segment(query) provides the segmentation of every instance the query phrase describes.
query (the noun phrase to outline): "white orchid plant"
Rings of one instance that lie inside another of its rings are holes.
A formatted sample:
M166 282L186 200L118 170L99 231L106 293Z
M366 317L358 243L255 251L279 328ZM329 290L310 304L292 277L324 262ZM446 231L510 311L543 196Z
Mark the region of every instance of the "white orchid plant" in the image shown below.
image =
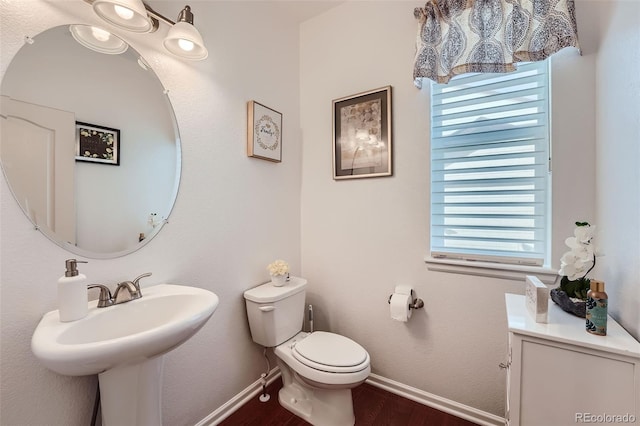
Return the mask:
M278 275L284 275L288 273L289 271L289 267L288 263L283 260L278 259L271 263L267 266L267 269L271 275L277 276Z
M595 232L595 227L586 222L576 222L576 228L574 231L574 236L566 239L565 244L571 249L561 257L561 267L558 274L562 276L560 284L560 289L564 291L570 297L586 300L589 288L590 280L587 275L595 266L596 260L593 240Z

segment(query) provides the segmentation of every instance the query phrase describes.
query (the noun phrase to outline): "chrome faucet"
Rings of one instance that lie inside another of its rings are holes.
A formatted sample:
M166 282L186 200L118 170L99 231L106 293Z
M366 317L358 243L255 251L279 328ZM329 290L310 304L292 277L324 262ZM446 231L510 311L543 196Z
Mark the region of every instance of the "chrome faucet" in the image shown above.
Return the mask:
M131 281L124 281L118 284L112 297L109 287L99 284L93 284L88 286L88 289L99 288L100 290L100 294L97 306L98 308L102 308L128 302L129 301L141 298L142 294L139 283L141 279L152 275L152 273L146 273L137 277Z

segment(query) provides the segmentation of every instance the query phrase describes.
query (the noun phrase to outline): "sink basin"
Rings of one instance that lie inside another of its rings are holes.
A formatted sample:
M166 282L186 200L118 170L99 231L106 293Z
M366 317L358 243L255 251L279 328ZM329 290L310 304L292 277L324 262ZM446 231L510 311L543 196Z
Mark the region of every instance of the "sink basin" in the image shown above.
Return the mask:
M166 353L187 340L199 330L211 316L217 307L219 299L214 293L203 289L185 286L162 284L142 289L143 298L105 308L96 308L97 301L89 302L89 312L85 318L71 322L60 322L58 310L44 314L32 337L32 350L35 356L48 368L60 374L76 376L97 374L122 364L140 361Z

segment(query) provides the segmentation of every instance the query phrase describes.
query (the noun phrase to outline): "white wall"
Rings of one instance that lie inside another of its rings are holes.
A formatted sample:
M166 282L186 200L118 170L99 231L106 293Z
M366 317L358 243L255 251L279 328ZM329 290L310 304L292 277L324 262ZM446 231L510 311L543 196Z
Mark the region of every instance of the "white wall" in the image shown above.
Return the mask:
M597 221L600 227L601 248L603 255L599 260L599 271L605 282L610 301L609 310L636 339L640 339L640 166L640 29L640 3L635 1L619 1L610 4L590 3L597 11L599 17L598 26L600 38L597 65L597 176Z
M522 292L521 282L429 272L422 259L428 252L428 90L417 91L410 80L416 24L411 10L425 2L379 1L346 3L302 25L298 59L298 27L281 21L281 10L262 3L195 2L191 4L211 55L204 63L182 63L157 50L162 34L139 36L123 34L151 63L170 93L180 126L184 154L182 184L170 224L151 243L132 255L112 260L93 260L82 269L93 281L110 283L152 270L148 283L173 282L211 289L221 297L221 304L210 322L193 339L167 356L163 399L165 424L192 425L253 382L265 368L260 348L250 342L241 292L266 279L265 265L278 256L289 260L295 273L303 273L310 281L309 301L314 304L317 326L351 336L370 351L374 373L497 415L503 415L504 375L496 365L505 359L506 342L504 292ZM0 184L0 267L1 368L0 375L0 424L88 424L96 379L59 377L40 366L29 350L29 339L42 313L56 308L55 283L69 254L33 230L9 192L4 178ZM595 81L599 39L595 24L605 10L579 0L577 10L584 56L565 51L554 60L554 225L553 260L556 264L575 220L600 221L621 236L629 228L615 224L620 208L637 210L638 198L617 199L610 220L595 214L595 144L596 122L600 136L607 124L622 125L608 113L619 109L618 95L637 117L637 102L630 93L612 95L596 115ZM335 182L331 178L331 99L386 85L394 86L394 177ZM2 0L0 76L19 47L24 33L35 34L55 24L97 21L82 1L51 3ZM280 164L245 158L245 102L253 98L284 113L284 161ZM406 325L389 320L387 298L396 283L411 283L427 305ZM612 309L632 328L637 305L638 261L631 260L620 281L631 302ZM626 39L628 32L615 37L616 24L633 18L631 6L619 1L607 14L610 26L602 29L606 40ZM598 160L599 177L621 162L630 167L634 162L621 147L607 163ZM618 186L637 191L637 176L616 176L599 194ZM637 243L609 243L610 252L638 254ZM169 17L177 12L175 2L152 2ZM610 291L617 286L612 279L619 269L611 268L602 273ZM627 72L620 69L616 90L625 90ZM625 120L637 142L638 124ZM597 155L609 149L601 135ZM605 53L624 60L612 46ZM632 60L631 71L638 70L638 60ZM633 37L627 44L638 49ZM598 60L600 75L605 62Z
M523 293L523 282L428 271L423 259L429 252L429 85L421 91L414 88L411 76L417 23L412 10L425 2L372 1L346 3L302 24L301 32L301 122L304 138L302 206L302 248L303 270L310 283L309 299L314 305L318 325L354 338L371 353L373 373L499 416L504 414L505 376L497 365L505 360L507 335L504 302L504 292ZM572 234L575 220L594 221L595 151L595 79L593 46L587 45L583 57L570 48L555 57L553 63L553 253L553 267L558 266L565 238ZM340 181L332 180L331 100L387 85L393 86L394 177ZM425 309L415 313L407 325L390 320L387 299L396 284L411 284L425 303ZM579 3L579 18L592 20L591 11ZM589 22L579 30L590 32Z
M169 224L143 249L126 257L110 260L92 260L80 270L92 281L112 285L150 270L154 276L143 280L143 286L167 282L207 288L220 296L220 306L206 326L187 343L166 356L163 403L165 425L193 425L257 379L265 367L261 349L251 341L241 292L268 279L266 265L278 257L289 261L295 274L300 274L300 196L301 150L299 130L298 24L285 21L278 10L262 3L193 1L191 5L211 54L206 61L194 63L174 59L163 51L160 44L167 27L155 34L141 35L116 31L148 60L169 92L180 128L183 152L183 170L180 192ZM30 338L42 314L57 308L55 282L63 273L65 258L76 257L56 246L33 228L15 202L3 177L0 183L0 252L1 392L0 425L89 425L96 382L95 378L75 378L59 376L40 365L30 352ZM3 0L0 7L0 78L22 44L24 35L32 36L54 25L82 22L101 24L86 3L79 0L58 2ZM252 98L283 113L283 162L278 164L246 157L246 102ZM153 2L153 6L175 18L183 4L172 2Z

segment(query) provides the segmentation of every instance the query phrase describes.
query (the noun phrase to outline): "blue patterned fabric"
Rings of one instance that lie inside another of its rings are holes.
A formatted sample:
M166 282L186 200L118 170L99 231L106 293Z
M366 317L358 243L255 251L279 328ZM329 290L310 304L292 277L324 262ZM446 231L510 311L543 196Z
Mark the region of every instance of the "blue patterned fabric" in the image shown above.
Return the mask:
M413 78L417 87L421 87L423 77L441 83L447 83L454 75L475 72L510 72L515 70L515 63L539 61L566 47L572 46L579 49L574 0L428 0L425 6L414 10L414 16L419 20Z

